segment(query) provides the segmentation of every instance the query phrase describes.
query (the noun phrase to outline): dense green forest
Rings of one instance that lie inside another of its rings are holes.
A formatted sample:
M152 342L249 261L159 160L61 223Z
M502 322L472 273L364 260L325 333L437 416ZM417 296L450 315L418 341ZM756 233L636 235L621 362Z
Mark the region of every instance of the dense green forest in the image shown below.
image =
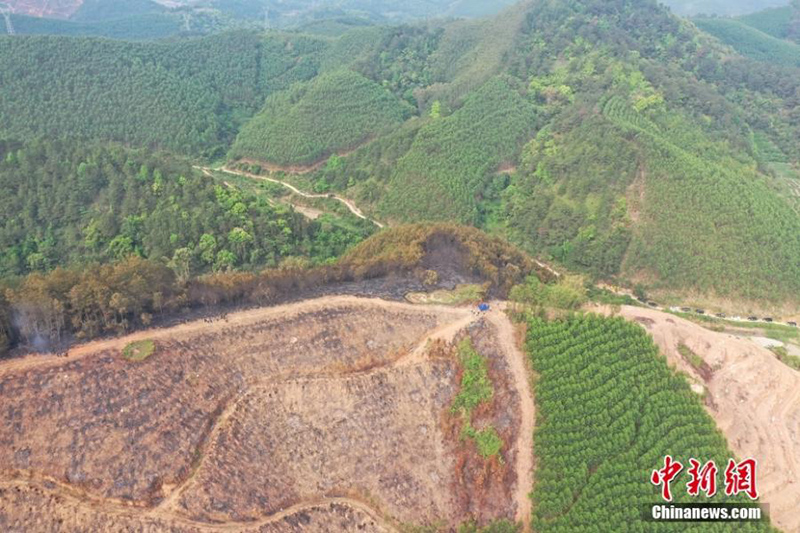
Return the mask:
M678 14L683 15L709 15L713 14L731 16L743 15L757 12L766 8L772 8L784 6L791 0L676 0L665 0L663 3L667 5Z
M497 0L491 3L480 0L427 0L398 2L394 0L339 0L335 1L303 0L200 0L172 1L167 4L161 4L152 0L84 0L70 16L70 9L62 10L48 6L46 0L26 0L16 5L15 14L12 18L17 34L40 34L111 37L121 39L154 39L180 35L200 35L222 30L284 29L322 35L339 35L355 27L377 24L398 24L435 18L445 20L454 17L479 17L495 14L515 0ZM49 13L48 7L62 15L51 18L38 17L41 12Z
M463 42L458 45L451 27L437 38L435 50L422 53L412 43L433 42L419 37L394 44L413 53L413 71L425 73L431 84L413 90L422 115L311 177L373 206L377 216L389 220L454 219L504 233L528 249L599 277L618 276L646 283L654 288L693 289L752 299L780 300L797 289L800 275L790 258L798 256L798 217L785 191L791 186L800 125L795 89L800 83L800 71L733 56L692 27L652 3L574 1L566 3L532 2L524 11L510 10L495 20L461 26ZM484 40L479 31L494 32L500 20L517 32L500 40ZM730 262L730 257L741 249L750 250L746 261ZM460 66L464 56L496 59ZM473 85L482 78L477 90L462 81L464 71ZM785 290L774 290L775 279Z
M260 108L268 94L287 87L293 82L313 77L318 72L315 57L317 41L300 37L289 40L278 34L264 38L248 32L222 34L199 39L152 43L134 43L86 38L30 37L0 37L0 134L10 138L63 137L97 140L108 140L211 157L224 155L241 123Z
M535 531L616 531L622 523L631 531L651 530L643 521L641 506L660 501L659 489L648 483L652 471L662 467L666 454L687 466L689 457L724 465L733 456L724 439L703 407L699 396L691 390L685 379L671 370L644 329L623 319L584 315L548 322L538 318L528 320L527 349L534 369L539 375L536 385L537 421L534 442L537 458L536 480L532 494ZM681 523L659 525L658 531L772 531L767 523L727 524ZM689 478L684 471L672 487L675 502L689 502L684 480ZM733 500L719 491L712 502L749 501L742 495Z
M477 206L482 189L489 186L493 175L503 163L512 163L520 145L531 135L535 122L534 108L503 80L495 79L470 95L464 105L450 116L444 116L434 107L431 118L417 133L407 153L398 159L396 169L388 183L388 191L382 200L380 212L391 219L405 221L418 219L451 220L466 223L479 223L480 217Z
M243 127L231 150L231 158L253 158L281 165L312 164L337 152L355 147L366 140L402 123L411 113L410 107L381 86L351 70L338 70L316 77L311 83L294 85L289 91L278 93L270 97L261 112Z
M169 37L180 33L184 25L183 19L176 15L154 13L134 16L122 19L95 21L76 21L35 17L22 15L12 15L11 19L16 35L54 35L103 37L119 39L139 40L160 39Z
M248 31L144 43L58 37L9 37L0 39L0 135L24 141L68 135L72 139L175 152L205 161L245 158L281 166L315 165L307 175L287 177L302 187L349 197L377 219L392 223L430 220L468 223L508 237L530 252L591 275L669 292L681 291L775 303L793 299L800 284L797 210L800 205L800 68L793 67L793 43L748 26L747 19L698 18L698 24L734 24L778 47L737 53L652 0L528 0L487 19L444 21L386 27L358 25L340 35ZM97 1L94 18L114 18L107 5ZM236 9L256 11L264 4L243 2ZM742 261L729 260L740 250L749 251ZM335 19L343 32L347 15ZM150 9L145 1L130 14Z
M46 271L57 267L120 260L135 255L167 263L183 279L208 271L275 266L287 257L305 257L316 263L334 259L375 230L371 223L341 224L329 217L310 222L284 205L273 206L266 200L225 187L179 160L143 151L131 151L115 146L95 146L65 141L27 143L0 142L0 187L5 191L0 201L0 211L9 214L0 226L0 277Z

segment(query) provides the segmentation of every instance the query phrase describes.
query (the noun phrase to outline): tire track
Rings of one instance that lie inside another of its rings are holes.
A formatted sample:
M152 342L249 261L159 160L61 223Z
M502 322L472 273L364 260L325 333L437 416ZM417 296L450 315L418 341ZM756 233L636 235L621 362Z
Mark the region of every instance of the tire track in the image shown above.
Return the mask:
M513 325L503 311L504 305L499 302L493 302L493 311L488 314L488 319L496 328L500 344L510 370L520 401L520 425L516 442L517 456L516 466L517 484L515 492L516 512L516 520L523 523L523 532L530 531L532 508L528 494L533 489L534 473L533 450L533 436L535 420L535 406L530 381L530 374L524 353L518 348Z

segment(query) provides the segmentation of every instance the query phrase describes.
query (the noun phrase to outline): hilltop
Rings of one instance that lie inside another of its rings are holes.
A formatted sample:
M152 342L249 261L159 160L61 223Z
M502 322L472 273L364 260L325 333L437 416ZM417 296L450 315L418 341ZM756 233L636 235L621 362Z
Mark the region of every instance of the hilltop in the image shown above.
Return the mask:
M488 20L456 23L440 28L391 30L391 40L377 41L363 33L338 39L327 54L402 95L411 95L420 116L304 179L307 183L339 189L367 204L379 218L392 221L455 220L503 233L530 251L601 278L616 278L666 294L678 292L778 303L800 288L800 272L791 258L799 255L797 122L794 89L800 81L800 71L775 62L766 63L736 56L705 34L653 2L526 2ZM749 250L745 260L729 261L737 250ZM372 45L350 49L350 39L357 38ZM346 61L337 54L342 47L357 53ZM758 110L746 102L764 101Z

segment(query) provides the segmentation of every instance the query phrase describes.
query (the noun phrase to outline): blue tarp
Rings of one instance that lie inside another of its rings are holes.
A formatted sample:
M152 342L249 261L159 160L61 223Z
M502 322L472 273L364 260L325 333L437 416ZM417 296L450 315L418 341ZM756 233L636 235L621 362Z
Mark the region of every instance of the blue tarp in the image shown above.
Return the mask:
M489 310L490 308L489 304L484 303L480 303L478 307L480 311L485 312Z

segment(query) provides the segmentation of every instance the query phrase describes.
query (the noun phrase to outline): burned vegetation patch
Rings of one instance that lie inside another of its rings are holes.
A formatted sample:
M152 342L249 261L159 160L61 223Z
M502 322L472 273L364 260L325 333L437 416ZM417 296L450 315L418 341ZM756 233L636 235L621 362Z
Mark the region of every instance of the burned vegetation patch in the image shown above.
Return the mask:
M457 379L459 383L458 391L442 421L451 455L455 458L452 490L465 517L473 517L481 524L499 518L514 519L513 510L509 508L509 502L513 501L512 491L518 481L513 467L519 452L515 446L519 424L519 397L513 386L505 358L498 347L495 330L486 320L480 320L461 335L453 349L459 361Z
M474 518L480 523L514 518L513 488L517 413L514 395L501 349L494 346L496 330L468 310L333 296L270 309L244 311L213 322L200 321L76 349L69 360L34 359L0 368L0 418L7 431L0 434L0 530L128 530L202 531L231 526L246 531L386 531L403 524L456 526ZM479 433L489 427L503 444L491 455L477 453L473 440L465 439L452 407L461 387L462 365L457 355L457 341L467 338L486 360L486 375L493 385L491 399L473 410L470 426ZM152 340L158 348L151 356L134 364L124 358L123 349L138 338ZM469 325L451 344L440 333Z
M159 354L131 366L117 350L108 350L54 366L0 374L0 416L5 430L0 436L0 475L15 476L31 470L80 487L100 496L147 504L160 500L162 484L176 485L189 475L194 456L225 406L252 384L265 380L357 369L366 364L386 364L408 349L414 341L438 324L438 318L431 312L386 309L373 306L339 305L300 312L288 317L272 316L263 320L224 323L187 335L177 334L159 342Z
M443 438L436 421L453 392L455 370L449 361L377 371L345 378L300 379L263 387L242 401L212 445L213 450L180 500L178 510L198 521L241 521L276 512L314 498L350 497L359 500L376 502L384 512L402 521L430 523L439 518L454 519L458 513L440 484L450 482L453 475L452 460L441 446Z
M35 531L60 532L85 531L155 531L169 533L210 533L220 531L219 525L197 523L156 512L145 514L136 509L110 504L87 504L78 497L60 494L51 483L50 487L37 483L25 484L17 482L6 483L0 482L0 500L4 505L0 506L0 530L11 533L25 533ZM234 524L236 532L242 533L348 533L356 531L363 533L386 533L393 530L366 508L341 501L332 501L300 507L272 518L249 523Z

